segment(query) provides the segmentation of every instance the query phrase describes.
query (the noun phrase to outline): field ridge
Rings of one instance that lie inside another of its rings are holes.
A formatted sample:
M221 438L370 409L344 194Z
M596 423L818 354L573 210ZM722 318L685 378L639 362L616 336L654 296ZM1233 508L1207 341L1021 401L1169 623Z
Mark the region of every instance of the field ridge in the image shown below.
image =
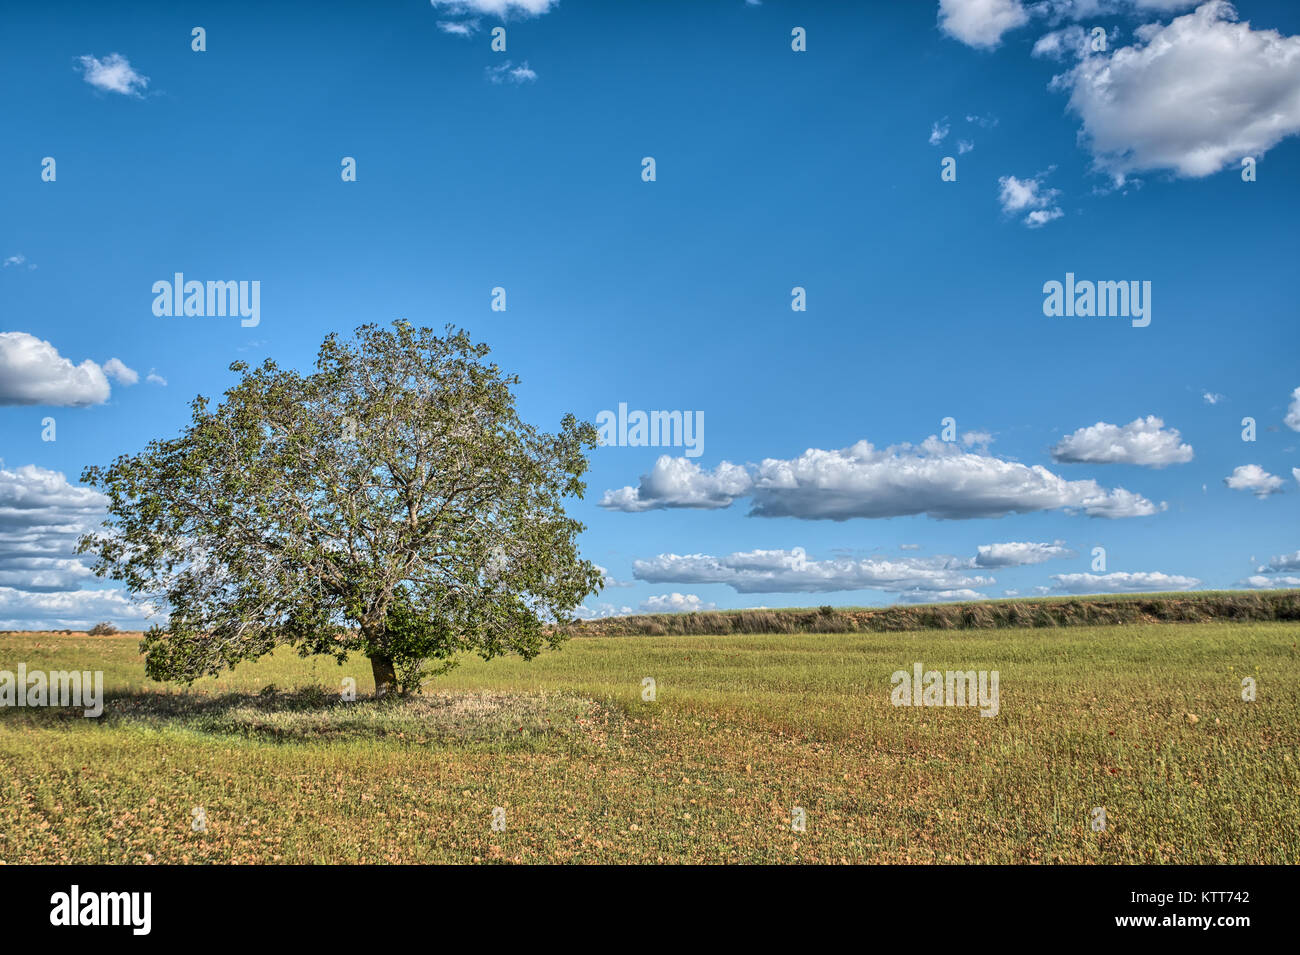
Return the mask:
M887 632L922 630L945 630L1103 626L1130 624L1292 621L1300 620L1300 589L1265 591L1215 591L1010 599L872 608L803 608L724 610L634 615L576 622L568 631L575 636L632 636Z

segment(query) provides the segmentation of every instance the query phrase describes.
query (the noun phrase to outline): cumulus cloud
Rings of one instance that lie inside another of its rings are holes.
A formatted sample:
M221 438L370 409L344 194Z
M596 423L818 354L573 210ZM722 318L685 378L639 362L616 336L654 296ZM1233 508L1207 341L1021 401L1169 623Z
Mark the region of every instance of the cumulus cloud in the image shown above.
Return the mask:
M1013 217L1025 212L1022 222L1029 228L1037 228L1063 216L1063 211L1054 203L1061 191L1045 186L1042 178L1020 179L1011 175L999 177L999 192L998 199L1004 214Z
M134 601L124 591L107 589L52 592L34 592L0 586L0 628L12 630L84 629L99 621L110 620L124 629L142 629L157 612L151 604Z
M752 478L746 468L724 461L710 473L689 459L664 455L658 458L650 473L641 476L639 486L606 491L599 505L607 509L631 512L668 508L689 508L712 509L729 507L737 498L747 495L752 487Z
M149 383L165 387L168 383L166 379L151 369L146 377L146 381Z
M84 406L105 402L110 394L110 386L103 368L88 359L77 365L62 357L51 343L22 332L2 332L0 336L0 405L33 405Z
M23 591L48 592L70 589L92 574L76 552L77 539L101 521L108 499L94 489L71 485L62 473L31 464L13 469L0 466L0 587Z
M739 593L818 593L872 589L898 593L913 591L936 592L989 585L995 582L993 578L969 573L973 561L947 557L884 559L864 559L840 558L817 561L809 559L804 549L797 547L789 550L757 550L733 553L727 556L662 554L651 560L636 560L633 565L635 578L649 583L726 584Z
M1293 431L1300 431L1300 387L1297 387L1292 393L1290 402L1287 413L1284 419L1284 424Z
M1240 162L1244 156L1260 157L1284 138L1300 132L1300 37L1285 37L1274 30L1252 30L1249 22L1238 23L1235 8L1225 0L1212 0L1167 24L1151 23L1136 28L1134 45L1085 56L1070 70L1054 78L1052 87L1070 92L1069 107L1083 122L1081 137L1092 153L1096 167L1121 182L1131 173L1147 170L1169 170L1183 177L1203 177Z
M704 602L700 597L694 594L683 594L675 592L668 594L651 596L640 605L641 611L655 613L695 612L705 610L711 610L716 608L716 604Z
M1030 17L1020 0L939 0L938 26L943 32L969 46L982 49L990 49L996 47L1005 33L1027 23Z
M1216 405L1226 397L1224 395L1207 391L1202 395L1204 403L1211 405Z
M1149 592L1179 591L1192 589L1201 583L1200 579L1178 575L1168 575L1161 572L1140 572L1134 573L1115 572L1100 575L1089 573L1050 575L1055 582L1054 589L1073 594Z
M1255 463L1236 467L1231 475L1223 479L1225 484L1231 489L1251 492L1261 499L1279 491L1284 482L1281 478L1269 473Z
M79 64L85 81L96 88L101 90L140 98L149 82L149 78L137 73L131 66L127 58L117 53L111 53L102 60L90 55L79 56Z
M932 126L928 141L930 145L938 145L946 138L950 131L950 127L945 121L935 121Z
M1300 571L1300 549L1295 552L1272 557L1267 564L1257 567L1258 573L1238 582L1238 586L1256 589L1272 589L1300 587L1300 576L1295 576L1293 572Z
M1033 565L1041 563L1060 557L1073 556L1073 552L1066 548L1063 541L1058 540L1052 543L1036 542L1007 542L979 546L975 563L977 567L990 568Z
M1300 577L1294 576L1272 576L1254 575L1239 582L1239 586L1255 589L1287 589L1300 587Z
M633 577L649 583L724 584L741 593L821 593L873 589L895 594L901 601L921 601L982 599L984 595L971 588L993 585L997 580L977 572L983 569L1032 565L1074 555L1061 541L1047 542L1009 542L978 546L978 557L964 558L945 555L933 557L810 559L803 548L735 552L727 556L662 554L652 559L634 561Z
M1288 571L1300 571L1300 549L1295 553L1271 557L1269 563L1259 568L1260 573L1272 573Z
M1101 422L1077 430L1060 441L1050 450L1056 462L1119 463L1161 468L1174 463L1187 463L1193 459L1193 447L1183 442L1177 429L1165 430L1163 419L1150 415L1121 426Z
M840 520L925 514L940 519L980 518L1058 509L1106 518L1147 516L1165 508L1123 488L1105 489L1092 480L1068 481L1039 465L1031 466L964 449L931 436L918 446L905 443L880 450L864 440L842 450L809 449L795 459L767 459L748 468L723 462L712 473L684 458L661 457L651 474L643 476L639 486L606 492L600 504L608 509L631 511L686 507L724 508L740 497L752 497L751 516Z
M842 520L854 517L888 517L922 514L937 518L961 519L1058 509L1080 510L1092 516L1114 517L1151 515L1158 509L1150 501L1121 489L1107 491L1091 480L1067 481L1040 466L1028 466L983 453L968 452L932 436L919 446L905 444L877 450L866 440L836 452L811 449L793 460L763 460L755 478L753 513L759 516Z

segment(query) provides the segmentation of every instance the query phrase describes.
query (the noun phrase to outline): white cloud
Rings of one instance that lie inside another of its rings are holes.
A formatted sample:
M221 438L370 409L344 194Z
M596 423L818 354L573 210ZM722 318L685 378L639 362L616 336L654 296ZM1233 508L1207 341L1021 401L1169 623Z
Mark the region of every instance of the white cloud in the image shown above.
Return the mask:
M1257 497L1264 498L1274 493L1278 492L1284 482L1281 478L1271 474L1254 463L1236 467L1231 475L1223 479L1225 484L1231 489L1254 492Z
M12 630L84 629L102 620L108 620L125 629L142 629L155 609L150 604L133 601L124 591L104 589L41 593L0 586L0 628Z
M71 485L63 473L31 465L24 465L12 470L0 467L0 531L19 524L28 526L66 523L70 520L79 523L87 518L98 516L108 502L106 496L91 488ZM61 520L52 520L57 514Z
M1033 46L1031 55L1035 57L1047 57L1060 60L1068 56L1081 58L1089 53L1090 39L1089 34L1077 25L1071 25L1062 29L1050 32L1040 37Z
M958 155L963 155L971 151L975 148L973 141L965 140L958 140Z
M27 263L28 271L37 269L37 265L28 263L25 255L20 253L5 258L3 262L3 268L19 267Z
M1176 463L1187 463L1193 459L1193 447L1183 442L1177 429L1164 430L1164 421L1153 414L1121 426L1100 422L1091 426L1080 428L1057 443L1051 450L1053 459L1058 462L1118 463L1160 468Z
M639 606L643 612L660 613L693 612L716 609L716 604L704 602L700 597L694 594L683 594L675 592L669 594L651 596Z
M1031 228L1039 227L1064 216L1063 210L1055 207L1050 209L1034 210L1027 215L1024 220L1024 224Z
M82 406L102 403L108 399L111 389L103 369L89 358L78 365L62 357L51 343L22 332L1 332L0 337L0 405L33 405Z
M618 606L608 603L600 603L593 609L583 605L572 611L574 617L584 620L596 619L619 616L625 616L635 612L630 606Z
M0 587L24 591L60 591L79 586L79 582L91 576L91 571L76 552L78 538L95 527L103 517L108 498L93 489L71 485L62 473L31 464L14 469L0 468Z
M968 46L985 49L996 47L1005 33L1027 23L1030 17L1019 0L940 0L938 21L939 29Z
M510 15L540 16L559 4L557 0L430 0L432 7L452 15L481 14L504 18Z
M1192 589L1202 583L1198 578L1176 575L1169 575L1159 572L1139 572L1135 573L1115 572L1101 575L1086 573L1051 575L1051 579L1055 581L1054 589L1073 594L1148 592L1179 591Z
M877 518L924 514L935 518L962 519L1060 509L1109 518L1147 516L1165 508L1122 488L1107 490L1091 480L1068 481L1039 466L1030 466L967 450L931 436L918 446L903 444L878 450L865 440L840 450L809 449L796 459L766 459L750 469L724 462L712 473L684 458L660 457L651 474L642 476L640 486L606 492L600 504L607 509L630 511L685 507L722 508L747 495L753 498L752 516L842 520L858 517Z
M467 19L459 21L437 21L438 28L444 32L449 34L468 37L474 34L479 28L479 19Z
M1203 395L1203 401L1207 404L1212 405L1216 405L1226 397L1224 395L1207 391Z
M1272 557L1268 564L1259 568L1260 572L1300 571L1300 549L1292 554L1288 554Z
M696 463L686 457L676 458L664 455L657 459L650 473L641 476L639 486L606 491L599 505L608 509L632 512L666 508L693 508L712 509L729 507L737 498L747 495L752 487L752 478L745 468L724 461L711 473L704 470Z
M1297 387L1292 393L1290 402L1287 413L1284 419L1284 424L1293 431L1300 431L1300 387Z
M90 55L79 56L79 63L86 82L98 89L130 96L141 97L149 82L149 78L137 73L126 58L117 53L111 53L102 60Z
M513 66L511 61L507 61L501 65L484 68L489 81L495 84L509 83L518 84L535 81L537 77L536 72L530 68L526 61L518 66Z
M1007 542L979 546L975 565L984 568L991 568L1039 564L1060 557L1073 556L1073 552L1066 548L1063 541L1058 540L1052 543L1038 542Z
M168 383L166 379L160 375L157 374L152 368L146 377L146 381L149 383L165 387Z
M932 124L932 128L928 139L929 145L938 145L946 138L950 130L950 126L945 122L941 121L937 121Z
M1167 24L1149 23L1136 29L1136 44L1085 57L1075 67L1053 79L1053 87L1070 91L1069 107L1083 120L1082 138L1093 154L1095 165L1121 183L1129 173L1147 170L1170 170L1184 177L1204 177L1251 156L1257 159L1283 139L1300 131L1300 37L1284 37L1274 30L1251 30L1249 23L1236 23L1236 9L1224 0L1212 0Z
M762 516L782 516L842 520L852 517L890 517L924 513L932 517L959 519L1058 509L1079 509L1090 515L1110 517L1149 515L1158 510L1150 501L1121 489L1107 491L1091 480L1067 481L1040 466L1031 467L985 454L966 451L932 436L918 446L907 444L877 450L867 440L837 451L811 449L793 460L766 459L759 466L755 480L753 513Z
M610 574L606 568L600 565L594 565L596 570L602 575L601 584L602 588L620 587L629 587L634 585L629 582L619 581Z
M963 602L987 600L988 596L980 592L968 589L957 589L932 592L918 590L901 593L897 595L900 600L910 603Z
M1012 217L1026 211L1023 223L1030 228L1039 227L1064 215L1063 211L1054 202L1060 194L1059 190L1046 187L1040 178L1022 179L1009 175L999 178L999 200L1003 213Z
M1300 468L1294 467L1291 470L1293 478L1300 484Z
M802 547L789 550L759 550L733 553L726 556L662 554L651 560L634 561L634 577L648 583L725 584L740 593L818 593L872 589L898 593L913 591L932 593L970 587L986 586L995 582L993 578L969 574L973 561L947 557L855 560L851 558L810 560Z
M1239 586L1257 589L1287 589L1300 587L1300 577L1294 576L1281 576L1271 577L1256 575L1239 582Z
M475 34L480 29L480 16L491 16L505 20L512 16L527 18L543 15L558 4L558 0L430 0L433 10L450 18L436 21L437 27L445 33L465 37ZM522 70L531 74L525 63ZM521 78L514 78L512 82L522 82ZM536 79L534 74L526 79ZM500 78L492 82L502 82Z
M127 386L136 384L140 379L137 372L127 366L115 357L110 359L101 367L104 373L120 384Z

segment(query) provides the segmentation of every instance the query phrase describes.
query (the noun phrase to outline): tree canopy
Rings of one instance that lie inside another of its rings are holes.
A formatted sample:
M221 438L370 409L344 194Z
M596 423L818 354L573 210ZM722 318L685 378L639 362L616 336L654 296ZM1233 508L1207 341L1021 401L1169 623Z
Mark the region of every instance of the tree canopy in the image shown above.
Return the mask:
M134 595L167 602L168 626L153 626L142 643L151 678L189 682L290 644L304 655L363 653L371 660L378 692L411 689L462 651L530 657L561 640L572 610L600 586L601 571L579 556L576 538L584 527L564 513L565 500L585 493L586 450L596 445L596 429L566 414L556 434L542 433L519 419L512 390L519 380L485 361L489 348L448 325L444 334L402 323L358 327L352 339L325 338L312 374L283 369L269 359L257 367L232 363L240 378L214 409L201 395L192 402L192 421L178 438L152 441L142 453L85 469L81 481L101 488L110 499L102 531L83 536L79 550L96 554L95 573L121 580Z

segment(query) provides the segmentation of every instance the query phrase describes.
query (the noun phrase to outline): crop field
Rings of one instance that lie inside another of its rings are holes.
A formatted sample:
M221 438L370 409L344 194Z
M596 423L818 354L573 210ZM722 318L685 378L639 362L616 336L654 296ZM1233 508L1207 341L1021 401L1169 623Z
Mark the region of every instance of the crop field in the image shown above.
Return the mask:
M103 670L105 711L95 720L70 707L0 707L0 863L724 863L1295 863L1300 861L1300 626L1292 622L1217 622L893 632L578 637L532 661L467 659L414 698L374 700L368 661L302 659L288 650L184 689L146 681L136 633L102 637L57 632L0 634L0 670ZM891 674L927 670L998 671L998 713L985 717L973 706L894 706ZM356 680L357 700L340 699L346 677ZM1243 679L1256 687L1254 700L1243 699Z

